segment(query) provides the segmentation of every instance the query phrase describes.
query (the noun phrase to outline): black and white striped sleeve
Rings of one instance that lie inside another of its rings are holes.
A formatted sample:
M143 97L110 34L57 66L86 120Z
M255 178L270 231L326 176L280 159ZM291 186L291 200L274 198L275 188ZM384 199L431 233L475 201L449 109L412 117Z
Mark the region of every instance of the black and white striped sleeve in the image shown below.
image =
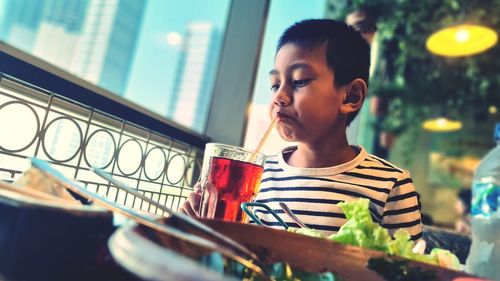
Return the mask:
M395 183L389 194L385 205L381 222L381 226L388 229L392 236L397 229L406 229L410 234L412 240L419 240L422 236L422 229L420 208L420 204L418 199L418 195L408 172L404 171Z

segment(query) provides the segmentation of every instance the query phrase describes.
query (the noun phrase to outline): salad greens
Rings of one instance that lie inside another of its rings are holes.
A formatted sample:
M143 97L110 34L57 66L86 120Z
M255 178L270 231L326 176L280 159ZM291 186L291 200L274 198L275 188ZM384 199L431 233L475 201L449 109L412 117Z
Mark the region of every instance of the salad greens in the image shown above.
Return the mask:
M396 281L431 281L436 279L436 273L431 270L426 270L419 267L415 267L408 264L408 260L402 260L386 258L371 258L368 262L368 268L369 268L377 272L387 280Z
M273 264L271 270L267 270L266 272L269 272L271 276L274 280L285 281L337 281L340 279L335 277L332 273L328 272L324 273L312 273L301 270L296 269L292 269L290 265L286 263L277 263ZM253 281L257 281L257 279L249 279Z
M410 234L405 230L397 230L392 238L388 231L373 221L369 209L369 199L357 199L357 200L346 202L342 202L338 204L346 216L347 221L336 234L332 234L326 238L337 242L385 252L390 255L397 255L408 259L446 267L453 269L460 269L460 264L458 258L449 251L441 249L433 249L429 255L413 253L414 242L410 240ZM315 237L326 237L319 232L309 229L299 229L291 231L298 233Z
M321 273L313 273L297 269L293 269L289 264L285 263L276 263L263 267L264 271L269 274L272 279L278 281L340 281L340 279L333 274L329 272ZM253 272L239 263L231 260L227 262L224 273L230 275L242 280L249 281L260 281L261 279L258 275Z
M233 260L224 258L219 252L212 252L212 253L202 256L199 261L203 265L217 272L224 273L224 275L233 277L238 280L251 281L258 281L262 280L259 275L254 272L240 263ZM330 272L318 273L314 273L292 268L288 263L275 263L270 265L265 265L263 269L273 280L280 281L342 281L339 277Z
M430 254L420 254L412 252L415 244L410 238L410 234L404 230L397 230L392 237L387 230L373 221L369 209L369 199L358 199L350 202L343 202L338 204L346 216L347 221L336 234L326 237L320 232L310 229L303 228L295 229L290 228L289 231L318 238L323 238L342 243L385 252L387 254L454 269L460 269L460 264L457 257L449 251L441 249L433 249ZM382 258L373 258L369 260L367 267L377 272L389 280L434 280L435 272L431 270L424 270L418 267L413 267L409 265L407 260L394 259L386 257ZM312 273L292 268L286 263L276 263L263 268L274 280L287 281L338 281L339 277L331 273ZM260 281L257 275L235 261L225 260L219 254L217 265L223 272L243 280ZM214 261L212 257L207 264L213 265Z

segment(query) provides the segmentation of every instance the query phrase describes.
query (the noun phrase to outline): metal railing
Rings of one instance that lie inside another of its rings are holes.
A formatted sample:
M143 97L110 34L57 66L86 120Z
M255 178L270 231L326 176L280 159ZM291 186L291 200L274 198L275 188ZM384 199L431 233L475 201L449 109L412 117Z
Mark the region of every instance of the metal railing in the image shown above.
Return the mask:
M1 73L0 80L0 179L14 182L29 166L29 158L34 157L46 160L68 177L85 184L86 188L128 207L156 214L163 215L162 211L156 209L136 198L116 189L113 185L105 181L90 171L90 167L98 167L110 173L117 179L135 188L146 196L163 205L176 210L183 202L199 176L203 151L200 147L161 134L91 107Z

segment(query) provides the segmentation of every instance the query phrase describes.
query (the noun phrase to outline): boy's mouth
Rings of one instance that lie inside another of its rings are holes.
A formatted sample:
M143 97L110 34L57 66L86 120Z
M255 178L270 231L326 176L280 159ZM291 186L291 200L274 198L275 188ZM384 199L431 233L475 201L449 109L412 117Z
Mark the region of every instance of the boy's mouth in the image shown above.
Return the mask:
M281 111L277 111L279 112L276 112L276 115L278 119L278 121L283 121L285 119L294 119L292 118L287 114Z

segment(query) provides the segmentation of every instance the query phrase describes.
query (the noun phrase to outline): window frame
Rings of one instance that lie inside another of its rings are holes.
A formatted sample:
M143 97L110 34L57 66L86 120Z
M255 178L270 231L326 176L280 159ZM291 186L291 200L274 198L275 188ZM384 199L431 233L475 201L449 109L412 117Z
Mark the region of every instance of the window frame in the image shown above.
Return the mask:
M249 110L252 100L261 49L271 0L232 0L219 63L219 67L215 82L209 114L207 119L206 134L212 141L235 145L242 146L249 116Z

